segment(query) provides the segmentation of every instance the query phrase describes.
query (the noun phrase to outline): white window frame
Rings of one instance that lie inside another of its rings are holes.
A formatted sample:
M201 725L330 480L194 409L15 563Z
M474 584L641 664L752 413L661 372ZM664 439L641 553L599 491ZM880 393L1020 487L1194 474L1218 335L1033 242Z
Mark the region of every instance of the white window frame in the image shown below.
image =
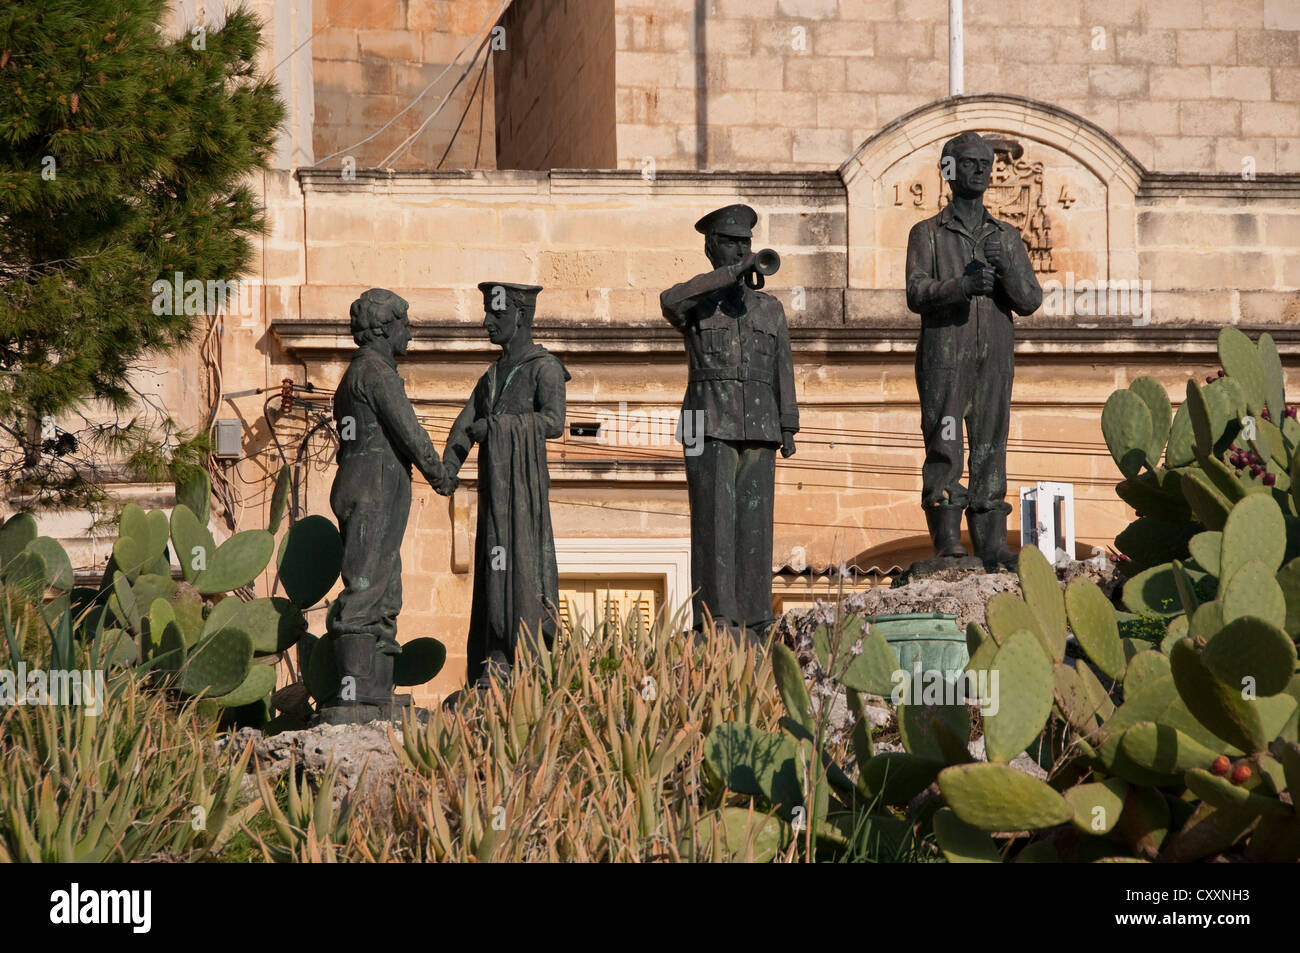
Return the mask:
M615 575L661 575L665 578L664 612L668 617L686 603L686 625L693 624L690 604L690 558L691 546L689 537L647 537L597 538L573 537L555 539L558 572L562 574L592 576Z

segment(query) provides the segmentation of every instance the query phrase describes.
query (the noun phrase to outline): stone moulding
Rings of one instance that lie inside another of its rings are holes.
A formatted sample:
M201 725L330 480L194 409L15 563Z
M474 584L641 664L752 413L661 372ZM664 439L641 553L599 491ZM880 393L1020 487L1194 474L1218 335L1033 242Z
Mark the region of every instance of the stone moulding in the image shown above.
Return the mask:
M1124 320L1086 328L1062 319L1036 315L1017 320L1016 354L1028 355L1060 354L1167 358L1175 353L1188 359L1215 358L1219 324L1158 324L1136 327ZM537 323L537 337L555 354L603 357L664 355L676 361L681 355L681 337L670 327L638 324ZM916 321L894 317L868 317L849 325L812 327L796 325L789 330L795 354L842 353L893 354L911 358L916 348ZM342 355L354 347L346 319L273 320L271 330L286 351L319 360L330 355ZM411 355L453 355L455 360L478 360L494 352L483 343L480 327L454 323L412 323ZM1286 354L1300 350L1300 326L1240 325L1253 338L1267 330Z

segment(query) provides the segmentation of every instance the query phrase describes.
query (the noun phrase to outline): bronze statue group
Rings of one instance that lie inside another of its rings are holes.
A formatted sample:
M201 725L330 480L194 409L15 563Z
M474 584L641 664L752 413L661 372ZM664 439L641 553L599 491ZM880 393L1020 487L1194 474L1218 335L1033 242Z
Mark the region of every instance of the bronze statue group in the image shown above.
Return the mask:
M454 424L441 457L416 417L396 368L410 341L407 301L387 290L368 290L351 305L350 328L358 348L337 389L333 413L341 436L331 502L343 539L342 591L329 625L340 675L353 678L354 698L333 703L335 720L364 720L391 707L397 618L401 605L400 547L410 509L412 468L418 468L438 494L451 495L471 448L477 443L477 517L467 679L474 686L513 667L522 632L552 647L558 620L558 574L550 513L546 442L564 432L566 369L531 336L539 286L483 281L485 328L503 355L484 372ZM780 300L759 290L779 259L770 250L756 255L750 246L758 215L739 203L710 212L696 223L712 268L661 293L662 314L683 336L690 371L681 410L704 420L703 448L684 456L690 509L692 601L696 628L707 620L740 636L761 640L774 623L771 592L775 455L793 456L799 421L789 330ZM906 251L907 306L922 317L915 365L925 447L921 497L937 560L964 559L960 522L965 511L975 556L986 568L1008 566L1005 458L1013 368L1013 314L1029 315L1041 304L1041 291L1018 229L991 216L982 202L994 161L994 151L978 134L965 132L944 144L939 167L953 194L939 214L913 226ZM969 440L969 489L961 483L964 457L963 425Z

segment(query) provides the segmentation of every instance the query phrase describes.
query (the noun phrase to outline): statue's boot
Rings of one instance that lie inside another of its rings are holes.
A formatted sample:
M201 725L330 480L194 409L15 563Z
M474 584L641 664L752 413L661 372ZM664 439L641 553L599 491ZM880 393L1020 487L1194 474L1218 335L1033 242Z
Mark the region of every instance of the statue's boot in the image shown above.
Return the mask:
M933 542L935 557L964 557L968 554L961 541L961 522L963 510L960 506L940 504L935 506L925 507L928 528Z
M343 697L337 700L339 704L351 703L386 707L393 704L393 655L378 644L375 636L363 634L343 634L335 636L336 661L341 679L351 677L353 681L349 689L345 687Z
M1000 510L995 509L982 512L967 510L967 518L975 553L987 566L994 564L1002 568L1012 570L1016 569L1017 557L1009 550L1006 540L1006 524L1007 514Z

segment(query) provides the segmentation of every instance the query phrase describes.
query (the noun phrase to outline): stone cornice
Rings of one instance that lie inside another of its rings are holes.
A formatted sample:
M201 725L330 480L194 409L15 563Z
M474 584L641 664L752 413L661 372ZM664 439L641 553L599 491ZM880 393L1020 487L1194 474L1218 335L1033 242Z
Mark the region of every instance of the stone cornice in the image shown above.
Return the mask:
M1194 196L1198 198L1222 197L1253 201L1266 200L1300 200L1300 174L1261 174L1249 181L1238 175L1202 173L1168 173L1146 172L1142 178L1136 197L1139 202Z
M651 176L636 170L558 170L542 171L499 170L356 170L352 177L344 180L342 170L333 168L304 168L295 172L305 192L363 192L381 194L438 194L482 198L533 195L626 195L649 196L672 194L742 196L748 200L797 197L824 201L844 198L844 183L835 169L822 172L708 171L662 170Z
M1016 321L1016 354L1028 356L1058 357L1075 361L1121 357L1126 359L1175 358L1188 364L1215 354L1219 325L1158 323L1142 326L1098 319L1098 327L1084 327L1052 317L1033 316ZM643 359L651 355L670 356L676 362L682 355L681 335L665 324L537 323L534 338L558 355L602 359ZM913 356L919 327L917 321L892 318L864 318L851 324L812 326L794 325L790 330L792 349L798 354L835 356L846 354ZM302 357L342 359L355 348L346 321L342 319L276 320L270 328L285 349ZM479 324L414 323L411 356L446 354L457 358L493 358L499 351L485 339ZM1250 337L1267 330L1281 347L1284 357L1300 350L1300 326L1240 326Z
M742 196L748 200L799 197L824 201L847 197L843 170L774 172L709 170L663 170L649 177L636 170L356 170L354 178L345 180L339 168L303 168L294 172L305 192L358 193L397 195L429 194L481 198L553 195L625 195L648 196L672 194ZM1260 173L1250 181L1233 174L1147 171L1134 161L1138 201L1150 201L1189 197L1224 197L1257 200L1300 200L1300 174ZM909 117L902 117L884 128L890 129ZM1063 118L1071 114L1052 107ZM1116 142L1115 148L1128 156Z

